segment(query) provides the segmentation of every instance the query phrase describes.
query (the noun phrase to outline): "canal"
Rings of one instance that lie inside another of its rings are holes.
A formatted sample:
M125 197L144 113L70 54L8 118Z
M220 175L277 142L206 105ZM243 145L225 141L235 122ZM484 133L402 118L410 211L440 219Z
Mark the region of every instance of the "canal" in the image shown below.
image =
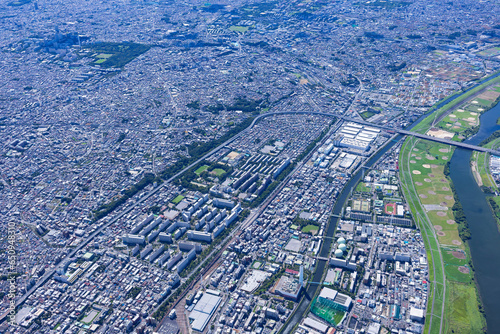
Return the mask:
M321 285L315 284L310 284L306 287L305 296L300 303L291 320L287 323L283 333L290 333L296 324L300 322L304 314L308 309L310 303ZM342 213L342 209L350 194L351 188L355 187L362 177L362 172L358 170L347 183L337 199L332 212L333 215L338 216ZM332 217L325 235L330 238L324 238L318 257L329 257L331 245L332 245L334 233L338 222L339 217ZM404 136L398 134L395 139L386 144L382 149L364 163L366 167L371 167ZM329 264L324 260L317 260L317 265L312 278L312 282L321 282L322 277L326 266Z

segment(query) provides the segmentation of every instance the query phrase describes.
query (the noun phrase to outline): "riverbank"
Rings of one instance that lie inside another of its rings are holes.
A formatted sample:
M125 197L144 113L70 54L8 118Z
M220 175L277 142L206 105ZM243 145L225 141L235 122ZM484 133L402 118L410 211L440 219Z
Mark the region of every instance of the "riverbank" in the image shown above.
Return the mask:
M427 248L430 287L424 333L464 333L483 332L486 327L486 320L481 311L482 307L474 277L474 269L471 259L471 252L467 243L470 233L462 209L455 205L456 195L453 191L454 186L449 176L448 164L455 149L451 147L413 138L407 138L404 143L400 152L400 179L403 186L403 191L415 221L422 234ZM479 131L479 115L489 110L500 95L499 77L495 77L471 90L440 108L413 128L418 132L426 133L430 130L433 135L451 138L457 141L461 141ZM483 165L477 167L477 178Z
M413 138L408 138L403 145L400 154L400 179L403 186L403 192L408 203L416 224L420 230L426 246L429 266L429 276L430 286L424 333L470 333L481 332L485 324L484 316L479 312L480 304L473 278L473 268L470 262L470 251L465 242L467 238L467 226L455 217L455 198L451 182L447 176L446 166L454 151L453 147L447 146Z
M477 183L486 194L492 194L488 198L488 203L496 219L499 228L500 230L500 199L499 188L492 175L490 169L490 162L491 154L484 152L473 152L471 159L471 164L474 173L474 166L476 166L477 174L475 177ZM500 146L500 138L494 138L495 136L491 137L481 143L483 147L498 149Z
M442 254L441 247L435 235L436 231L428 219L424 220L423 215L418 215L412 210L413 217L421 223L416 222L422 233L429 259L436 257L436 262L441 266L436 271L434 263L429 260L429 268L431 280L442 284L429 284L429 288L435 289L430 298L437 300L438 307L432 308L432 312L439 315L431 318L434 325L433 333L439 333L442 329L449 332L456 329L460 332L467 332L467 328L461 328L462 323L466 325L470 332L482 332L485 323L484 318L479 311L478 293L474 284L471 268L469 264L470 258L467 244L462 243L449 249L444 249ZM361 178L360 172L354 174L338 197L332 212L332 217L327 228L325 241L322 245L319 256L328 257L339 215L352 189L356 186ZM289 319L284 325L279 333L291 333L295 327L300 321L305 313L309 311L309 306L319 289L319 285L310 284L306 287L304 296ZM464 98L457 102L451 97L436 105L441 116L445 115L462 103ZM456 274L460 278L470 283L461 283L451 286L446 290L446 280L444 263L447 259L450 267L446 269L449 276ZM327 262L318 258L312 281L317 282L322 282ZM366 167L370 167L403 136L397 135L395 140L391 141L379 152L367 161ZM487 86L483 79L480 86L472 88L465 93L469 97L479 93ZM408 203L412 200L416 203L419 199L417 192L406 189L404 193ZM450 325L441 319L452 313L459 319ZM448 303L455 308L445 310L445 300L449 301L451 297L456 303ZM410 178L406 184L414 187L410 176L407 172L403 177ZM423 117L418 121L432 119L429 124L436 119L433 115L427 117ZM458 229L454 228L456 239L451 240L459 240ZM453 152L451 149L446 153L449 160ZM450 185L448 192L445 196L453 196ZM500 77L496 76L492 80L500 83ZM469 317L470 325L466 323L465 317ZM428 317L426 323L427 333L429 328ZM443 175L445 166L441 166ZM465 280L458 274L465 275ZM431 301L428 305L435 304ZM445 102L447 107L442 106Z
M475 87L467 91L461 95L455 98L438 109L419 123L413 127L413 131L421 133L425 133L432 127L436 124L451 110L459 108L464 102L483 92L484 90L493 85L500 83L500 76L495 75L492 79L486 81ZM456 97L456 94L452 95Z
M472 172L478 185L485 193L490 194L498 193L498 187L490 171L490 154L483 152L473 152L470 163ZM466 103L464 110L462 110L462 115L466 112L476 114L478 113L483 114L490 110L497 105L500 100L500 84L493 84L485 89L473 99ZM498 223L500 226L500 196L493 195L488 199L491 209L495 215ZM481 145L488 148L498 148L500 145L500 139L493 136L482 142ZM469 124L474 125L474 135L479 128L475 121ZM495 123L499 126L499 117ZM465 133L459 129L458 134ZM452 125L447 122L446 125Z
M333 238L335 234L340 215L342 214L344 206L351 193L351 189L355 188L362 178L363 174L362 168L360 166L353 174L348 182L344 186L342 190L338 196L334 206L331 212L331 217L326 230L326 235L324 241L322 242L312 279L313 282L322 282L326 274L326 270L329 262L319 258L326 258L330 256L333 243ZM281 334L287 334L292 333L305 315L309 311L312 302L319 292L322 285L316 284L308 284L305 289L304 294L294 312L288 319L279 332ZM369 169L388 151L402 139L402 135L396 134L389 140L362 165Z

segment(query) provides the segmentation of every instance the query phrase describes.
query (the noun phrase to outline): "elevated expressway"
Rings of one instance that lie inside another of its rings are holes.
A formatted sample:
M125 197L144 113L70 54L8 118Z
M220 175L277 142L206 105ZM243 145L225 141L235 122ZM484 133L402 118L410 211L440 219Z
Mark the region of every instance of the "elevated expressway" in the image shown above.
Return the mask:
M479 146L455 141L448 139L439 138L427 135L412 131L401 129L397 129L381 125L373 124L365 121L331 113L308 111L288 111L284 112L276 112L263 114L255 118L250 127L250 128L254 126L256 122L262 118L272 116L288 114L292 115L295 114L320 115L325 116L335 117L342 120L356 123L387 131L391 133L398 133L403 135L412 136L422 139L463 148L477 151L490 153L494 155L500 156L500 151L486 148Z

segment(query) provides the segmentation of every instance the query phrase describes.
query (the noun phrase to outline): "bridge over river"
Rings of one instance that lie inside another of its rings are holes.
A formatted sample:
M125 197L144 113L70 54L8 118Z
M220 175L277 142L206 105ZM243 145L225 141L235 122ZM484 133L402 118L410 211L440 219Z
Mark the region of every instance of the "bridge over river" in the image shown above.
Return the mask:
M500 151L487 148L462 142L454 141L450 139L445 139L432 136L402 129L397 129L386 127L387 126L378 125L363 121L345 117L338 117L345 120L354 122L376 128L382 129L386 131L399 133L405 135L412 136L423 139L431 141L445 144L463 148L482 152L486 152L490 153L494 155L500 156Z
M298 114L319 115L333 117L347 121L352 122L387 131L391 133L398 133L403 135L412 136L431 141L454 146L476 151L490 153L494 155L500 156L500 151L487 148L462 142L452 141L454 140L440 138L412 131L401 129L397 129L387 126L370 123L363 120L348 117L331 113L310 111L285 111L281 112L275 112L263 114L255 118L250 127L251 128L259 119L270 116L288 114Z

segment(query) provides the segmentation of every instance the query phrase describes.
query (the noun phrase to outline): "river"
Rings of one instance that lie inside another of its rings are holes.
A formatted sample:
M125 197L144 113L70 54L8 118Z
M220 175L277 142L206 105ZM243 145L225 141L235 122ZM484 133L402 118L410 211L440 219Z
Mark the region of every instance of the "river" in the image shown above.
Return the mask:
M286 326L281 333L287 334L291 332L295 325L300 322L310 303L313 297L321 286L317 284L309 284L306 289L305 296L301 301L291 320L286 323ZM337 216L341 214L343 207L350 195L350 190L357 185L361 178L362 174L359 170L351 178L344 187L336 201L333 209L332 214ZM335 231L338 221L338 217L332 217L325 235L330 238L324 238L318 257L329 257L329 253ZM390 141L379 151L365 163L365 167L371 167L388 151L398 142L404 137L401 135L397 135L394 140ZM311 282L321 282L322 277L328 261L318 260ZM435 108L436 110L460 96L460 94L446 99L438 104ZM409 130L426 118L431 113L426 113L417 119L412 125L406 129ZM484 83L482 81L478 84ZM474 88L474 87L467 90L467 91Z
M500 317L495 321L496 327L490 327L490 322L487 320L492 317L491 311L495 311L500 310L500 286L495 286L495 276L500 278L500 255L495 262L496 268L482 269L486 271L495 271L495 274L487 274L484 279L488 278L489 283L484 285L478 280L480 287L480 291L485 290L487 285L489 289L495 289L496 302L493 297L490 305L495 304L495 307L486 306L486 301L483 299L485 306L487 323L489 328L500 328ZM295 325L299 323L307 311L312 298L320 287L318 284L309 284L306 289L305 296L300 302L297 309L290 320L286 323L285 328L280 332L287 334L291 332ZM479 143L491 133L500 128L496 124L496 120L500 112L500 104L481 115L481 127L477 135L472 138L466 143L475 143L476 136ZM361 172L356 172L348 182L337 199L333 209L333 215L339 215L342 211L344 205L350 194L350 189L356 186L360 179L362 174ZM451 161L452 165L456 159L455 157L462 152L468 156L461 158L468 162L462 164L467 168L469 175L472 180L476 189L481 192L480 196L476 195L476 198L482 198L482 203L487 206L482 208L482 215L487 216L494 220L484 195L476 184L469 166L469 162L471 151L461 149L457 149ZM329 257L329 253L338 221L338 218L333 217L326 232L326 236L331 238L324 238L318 257ZM366 162L365 166L370 167L374 164L404 136L398 135L395 139L386 144L377 154L373 156ZM495 250L488 258L494 257L500 254L500 237L496 228L495 221L488 224L495 228L495 233L491 231L485 234L495 235L495 241L482 241L478 242L478 247L482 242L491 243L495 243ZM472 89L481 84L500 75L500 72L490 77L482 80L475 85L466 90L463 94L453 96L446 99L435 106L434 110L438 109ZM327 262L323 260L318 260L311 282L320 282L326 267ZM410 130L431 113L426 113L414 122L411 126L406 129ZM471 250L472 256L476 270L476 274L480 274L479 268L475 263L474 253L481 253L473 251L471 246ZM473 234L475 229L471 226L470 229ZM489 261L485 260L484 265ZM478 255L480 258L484 255ZM466 210L465 204L463 209ZM478 235L476 239L480 239ZM469 222L469 216L467 218Z
M452 157L450 164L450 177L455 187L459 199L462 205L471 233L471 238L468 242L475 271L475 278L478 284L481 298L484 306L488 331L492 333L497 331L500 327L500 318L498 314L500 310L500 234L498 230L497 223L488 203L485 195L477 184L470 168L470 158L473 151L457 148ZM500 129L496 122L500 115L500 103L480 116L480 132L464 142L471 144L478 144L485 139L492 133Z

